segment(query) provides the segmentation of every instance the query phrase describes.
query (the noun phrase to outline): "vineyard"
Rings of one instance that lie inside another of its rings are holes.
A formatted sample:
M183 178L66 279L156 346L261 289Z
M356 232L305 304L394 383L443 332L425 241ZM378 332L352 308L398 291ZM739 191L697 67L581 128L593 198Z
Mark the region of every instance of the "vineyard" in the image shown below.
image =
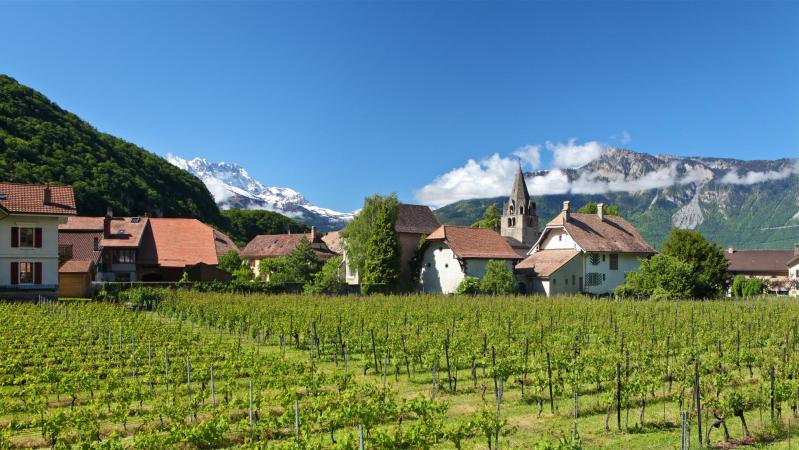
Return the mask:
M169 297L148 313L109 303L76 301L0 304L0 448L168 448L443 448L682 448L756 446L784 448L799 438L799 357L799 305L784 299L699 302L614 301L571 298L405 296L335 297L205 294L185 292Z

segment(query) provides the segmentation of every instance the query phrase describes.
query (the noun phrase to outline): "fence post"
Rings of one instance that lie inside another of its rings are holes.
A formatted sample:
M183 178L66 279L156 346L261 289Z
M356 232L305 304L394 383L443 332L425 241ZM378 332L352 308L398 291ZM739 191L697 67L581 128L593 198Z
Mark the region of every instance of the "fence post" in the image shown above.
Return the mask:
M253 387L252 380L250 380L249 383L249 421L250 433L250 437L252 440L253 430L253 424L254 426L253 419Z
M294 407L295 417L295 436L297 440L298 444L300 440L299 427L300 422L299 421L299 400L295 399Z
M359 450L363 450L365 449L364 442L363 425L359 423L358 427L359 439Z

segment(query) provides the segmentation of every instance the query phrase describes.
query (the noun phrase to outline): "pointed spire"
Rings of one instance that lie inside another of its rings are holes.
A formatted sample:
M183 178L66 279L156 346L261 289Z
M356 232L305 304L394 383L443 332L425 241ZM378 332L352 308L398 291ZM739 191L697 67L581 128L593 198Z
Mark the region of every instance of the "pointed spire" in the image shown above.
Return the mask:
M523 172L520 160L518 163L518 168L510 195L510 200L514 202L517 207L520 205L527 207L530 199Z

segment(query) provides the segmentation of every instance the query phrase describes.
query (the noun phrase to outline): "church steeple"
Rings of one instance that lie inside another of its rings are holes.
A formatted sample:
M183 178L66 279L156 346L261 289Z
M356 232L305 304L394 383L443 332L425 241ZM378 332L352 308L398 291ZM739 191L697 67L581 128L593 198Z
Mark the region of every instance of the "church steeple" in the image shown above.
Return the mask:
M538 220L536 213L536 205L530 198L521 164L519 161L518 167L508 201L503 207L500 234L508 240L511 245L521 254L529 250L539 237Z

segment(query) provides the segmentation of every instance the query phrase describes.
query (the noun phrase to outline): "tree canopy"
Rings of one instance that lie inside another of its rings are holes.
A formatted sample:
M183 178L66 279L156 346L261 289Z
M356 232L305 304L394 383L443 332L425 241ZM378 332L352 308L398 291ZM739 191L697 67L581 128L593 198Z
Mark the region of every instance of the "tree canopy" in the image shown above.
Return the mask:
M260 278L276 284L285 283L300 283L304 284L310 282L322 266L322 262L314 252L308 239L303 236L298 243L296 248L286 256L267 258L261 259L259 266L259 274Z
M578 211L579 213L592 214L596 214L598 210L598 202L589 202L581 207ZM620 215L618 206L614 204L606 204L603 208L603 214L611 216L618 216Z
M397 218L397 207L391 202L383 202L379 207L375 216L370 235L366 245L366 255L362 266L363 270L361 281L362 286L380 286L384 290L393 290L397 288L401 268L399 242L397 233L394 226Z
M376 194L375 195L365 198L363 207L342 231L343 245L347 254L348 263L353 271L363 272L363 265L366 258L367 244L372 234L375 229L374 225L378 214L384 207L393 210L392 216L396 219L396 214L399 204L399 202L395 194L384 196Z
M674 257L660 254L643 261L638 271L627 273L625 283L617 287L615 293L623 297L643 295L657 297L663 299L668 298L675 299L688 298L692 295L695 279L693 269L691 265Z
M472 224L471 227L476 228L485 228L492 229L496 231L500 231L501 221L501 217L498 206L492 203L486 209L482 219Z
M481 281L479 289L483 292L493 294L512 294L516 292L516 289L512 270L508 267L508 263L503 260L488 260L486 268L486 272Z
M699 298L708 298L717 296L726 288L728 281L727 267L728 263L720 247L706 240L700 232L691 230L673 229L663 247L663 254L674 257L690 265L694 274L694 282L691 296Z

